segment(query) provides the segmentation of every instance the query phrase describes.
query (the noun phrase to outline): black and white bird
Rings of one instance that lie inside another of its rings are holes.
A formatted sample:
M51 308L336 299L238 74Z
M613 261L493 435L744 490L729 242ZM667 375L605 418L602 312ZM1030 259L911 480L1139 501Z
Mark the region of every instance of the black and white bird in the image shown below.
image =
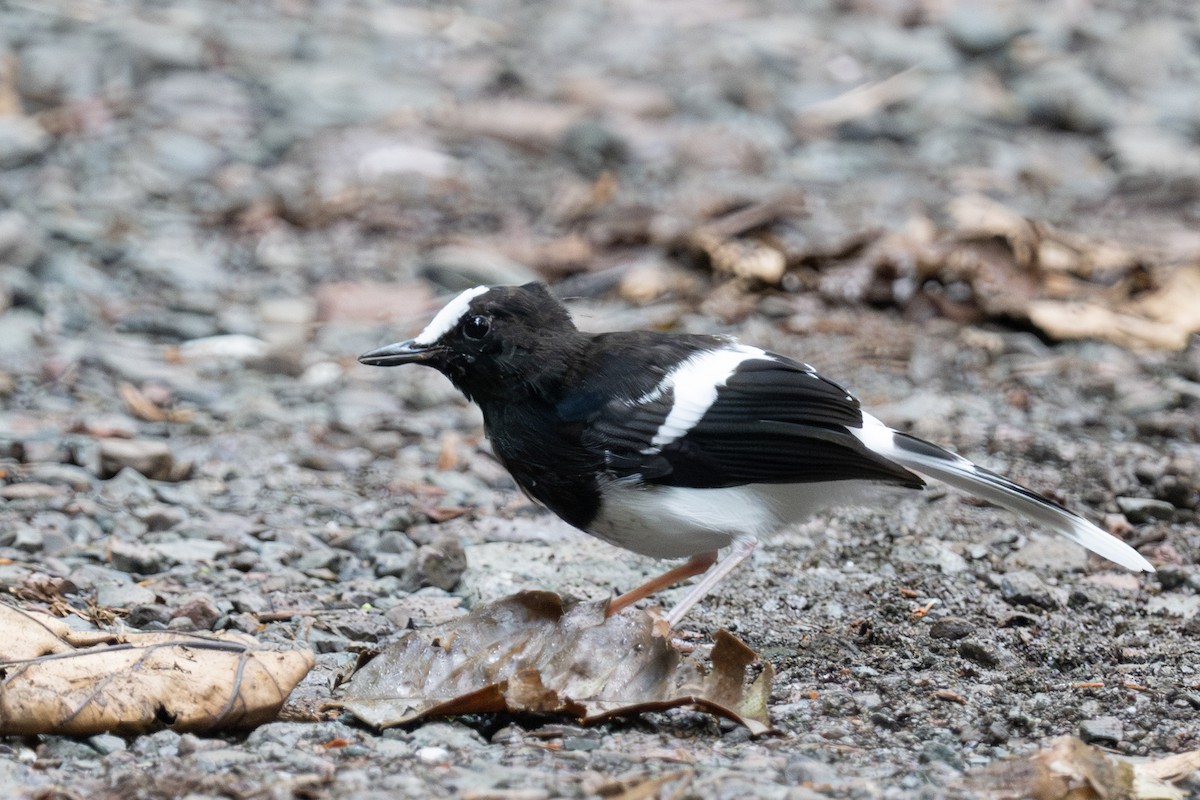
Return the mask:
M495 454L526 493L572 525L611 544L659 559L686 558L687 562L612 601L610 614L670 585L707 572L666 618L671 626L754 550L758 538L827 507L871 501L878 484L920 490L927 476L1020 514L1131 570L1153 572L1151 564L1127 544L1043 496L933 444L892 429L863 410L851 394L804 363L724 337L640 331L591 334L578 331L565 308L540 284L468 289L448 303L416 338L376 349L358 357L364 365L421 364L436 368L480 408Z

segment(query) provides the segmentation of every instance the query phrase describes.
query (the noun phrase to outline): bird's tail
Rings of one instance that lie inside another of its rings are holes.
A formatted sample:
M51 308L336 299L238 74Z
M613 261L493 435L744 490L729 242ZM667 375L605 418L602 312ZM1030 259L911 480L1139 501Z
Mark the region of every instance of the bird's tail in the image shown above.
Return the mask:
M877 428L870 432L868 445L877 451L887 449L882 454L913 471L938 480L1033 520L1107 559L1134 571L1154 572L1152 565L1132 547L1051 500L1004 477L937 446L906 434L890 430L890 444ZM873 418L865 421L864 427L876 425L887 427Z

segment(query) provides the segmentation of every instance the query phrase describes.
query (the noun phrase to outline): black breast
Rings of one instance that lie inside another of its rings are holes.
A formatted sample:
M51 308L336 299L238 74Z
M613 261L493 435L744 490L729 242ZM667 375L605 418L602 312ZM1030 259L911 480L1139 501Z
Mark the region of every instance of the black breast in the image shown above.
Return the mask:
M596 478L604 467L602 458L580 446L582 423L562 420L548 404L536 399L527 399L523 401L484 405L483 410L486 429L496 455L526 494L575 527L585 530L598 512L600 499Z

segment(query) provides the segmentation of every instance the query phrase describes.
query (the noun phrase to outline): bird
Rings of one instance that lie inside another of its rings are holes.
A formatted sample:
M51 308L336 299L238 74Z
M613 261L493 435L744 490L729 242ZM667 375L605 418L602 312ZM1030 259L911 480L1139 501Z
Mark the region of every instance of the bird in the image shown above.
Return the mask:
M720 335L651 331L589 333L578 330L569 313L543 283L466 289L449 301L415 338L380 347L358 356L361 364L384 367L413 364L435 368L482 411L484 429L495 455L525 494L576 528L618 547L659 559L685 559L682 563L611 600L609 616L688 578L702 576L664 618L671 628L754 551L759 539L827 508L878 501L878 486L920 491L929 477L1023 516L1132 571L1154 572L1153 566L1131 546L1047 497L934 444L892 428L862 409L854 395L806 363Z

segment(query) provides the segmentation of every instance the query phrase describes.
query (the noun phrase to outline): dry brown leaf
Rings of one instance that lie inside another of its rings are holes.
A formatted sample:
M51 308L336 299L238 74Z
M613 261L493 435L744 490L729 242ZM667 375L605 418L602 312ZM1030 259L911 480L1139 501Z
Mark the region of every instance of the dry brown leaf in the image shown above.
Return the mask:
M1027 319L1051 337L1062 339L1090 338L1107 340L1127 347L1186 348L1191 337L1200 331L1200 266L1172 267L1151 253L1138 253L1112 243L1081 236L1023 216L997 202L979 195L968 195L951 200L946 209L952 225L948 235L926 246L916 260L918 282L933 278L944 285L961 282L971 286L972 303L986 315Z
M156 422L168 421L173 422L189 422L194 415L190 409L164 409L151 400L141 389L127 382L121 382L118 386L118 392L124 402L134 416L145 421Z
M1027 759L1016 759L999 762L965 776L964 780L973 795L986 800L1030 799L1037 800L1109 800L1116 797L1125 800L1183 800L1187 794L1168 782L1200 769L1200 750L1153 760L1134 760L1112 755L1075 737L1066 736L1053 740L1047 747Z
M131 632L75 631L63 620L0 603L0 629L6 632L0 647L0 735L42 734L89 735L107 731L127 735L168 727L178 731L202 731L253 726L274 718L291 690L315 664L313 654L308 650L269 651L252 638L241 634L183 634L163 632Z
M1138 298L1115 303L1100 301L1067 302L1056 300L1038 300L1029 305L1029 319L1052 337L1063 339L1076 338L1099 338L1129 347L1152 347L1177 350L1185 349L1192 335L1200 332L1200 266L1193 266L1170 273L1160 288Z
M497 712L565 715L585 723L688 705L739 722L756 735L771 730L766 707L774 671L767 665L747 687L747 669L758 659L755 653L726 631L719 631L711 654L712 670L704 673L697 657L685 657L672 646L659 616L632 609L605 620L603 603L582 603L565 610L558 595L546 592L523 592L472 610L470 614L430 628L409 632L351 678L340 705L371 726L388 727L432 717Z

